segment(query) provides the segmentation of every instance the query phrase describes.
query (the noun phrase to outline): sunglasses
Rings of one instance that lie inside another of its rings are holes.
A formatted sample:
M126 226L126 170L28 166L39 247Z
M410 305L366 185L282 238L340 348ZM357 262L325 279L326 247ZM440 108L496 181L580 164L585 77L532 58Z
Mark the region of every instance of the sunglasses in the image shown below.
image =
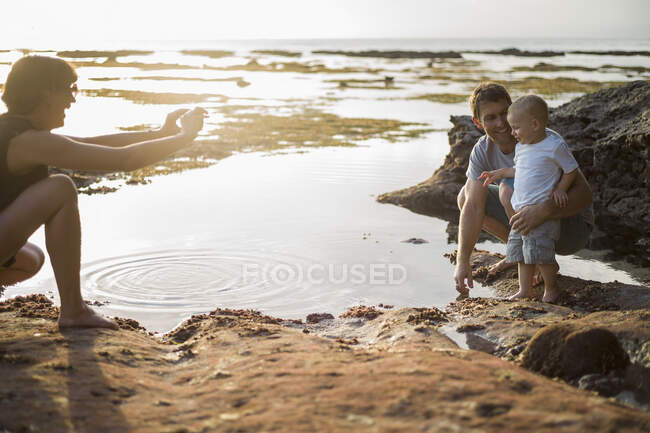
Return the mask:
M59 91L69 91L71 95L75 98L79 92L79 91L78 87L76 83L74 83L68 87L59 88Z

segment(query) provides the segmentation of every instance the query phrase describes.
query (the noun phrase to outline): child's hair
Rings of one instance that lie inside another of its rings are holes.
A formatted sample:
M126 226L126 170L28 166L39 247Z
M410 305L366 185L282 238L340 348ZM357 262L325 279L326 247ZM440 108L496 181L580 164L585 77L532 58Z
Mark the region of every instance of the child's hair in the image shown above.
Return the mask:
M46 91L64 88L77 81L77 75L72 66L62 59L58 58L32 55L23 57L14 63L7 77L4 87L2 97L10 113L23 115L29 113L36 108L41 101Z
M544 99L534 94L530 94L521 97L514 101L509 108L509 113L516 112L520 113L524 112L538 120L543 127L547 126L548 118L548 107Z
M505 87L499 84L491 82L483 82L474 88L469 100L471 110L474 118L480 121L480 104L484 102L498 102L504 100L506 100L508 104L512 103L511 97Z

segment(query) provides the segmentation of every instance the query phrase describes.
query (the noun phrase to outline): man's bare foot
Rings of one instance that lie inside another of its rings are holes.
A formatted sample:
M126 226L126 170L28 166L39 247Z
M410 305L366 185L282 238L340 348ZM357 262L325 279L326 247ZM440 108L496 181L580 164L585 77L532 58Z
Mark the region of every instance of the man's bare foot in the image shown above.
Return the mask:
M488 273L493 274L499 273L500 272L511 268L517 266L517 262L510 263L506 261L505 257L498 262L488 267Z
M89 307L84 305L84 308L81 313L75 315L65 314L61 314L58 321L59 328L101 328L118 329L118 325L111 320L99 314Z
M528 299L535 299L535 293L531 291L532 292L523 292L520 290L519 292L512 296L507 299L511 300Z

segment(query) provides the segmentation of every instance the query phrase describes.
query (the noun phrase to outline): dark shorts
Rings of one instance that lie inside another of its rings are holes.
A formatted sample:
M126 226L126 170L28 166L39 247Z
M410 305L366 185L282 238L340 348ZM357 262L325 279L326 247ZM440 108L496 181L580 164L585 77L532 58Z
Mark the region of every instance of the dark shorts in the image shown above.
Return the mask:
M559 240L555 242L555 253L559 255L566 255L573 254L586 246L589 240L592 228L584 219L580 214L577 214L560 220L560 235ZM509 228L510 224L504 209L499 200L499 190L497 185L489 185L485 211L487 215L491 216Z

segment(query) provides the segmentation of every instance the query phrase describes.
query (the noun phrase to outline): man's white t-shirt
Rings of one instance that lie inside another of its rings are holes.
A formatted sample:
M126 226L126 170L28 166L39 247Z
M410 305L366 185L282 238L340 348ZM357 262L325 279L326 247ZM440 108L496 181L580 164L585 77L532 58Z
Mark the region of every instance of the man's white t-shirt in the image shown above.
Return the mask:
M563 172L570 173L578 168L578 164L560 135L547 133L547 137L538 143L530 144L516 143L514 160L515 166L514 192L511 201L513 207L516 212L525 206L542 202L549 199Z

